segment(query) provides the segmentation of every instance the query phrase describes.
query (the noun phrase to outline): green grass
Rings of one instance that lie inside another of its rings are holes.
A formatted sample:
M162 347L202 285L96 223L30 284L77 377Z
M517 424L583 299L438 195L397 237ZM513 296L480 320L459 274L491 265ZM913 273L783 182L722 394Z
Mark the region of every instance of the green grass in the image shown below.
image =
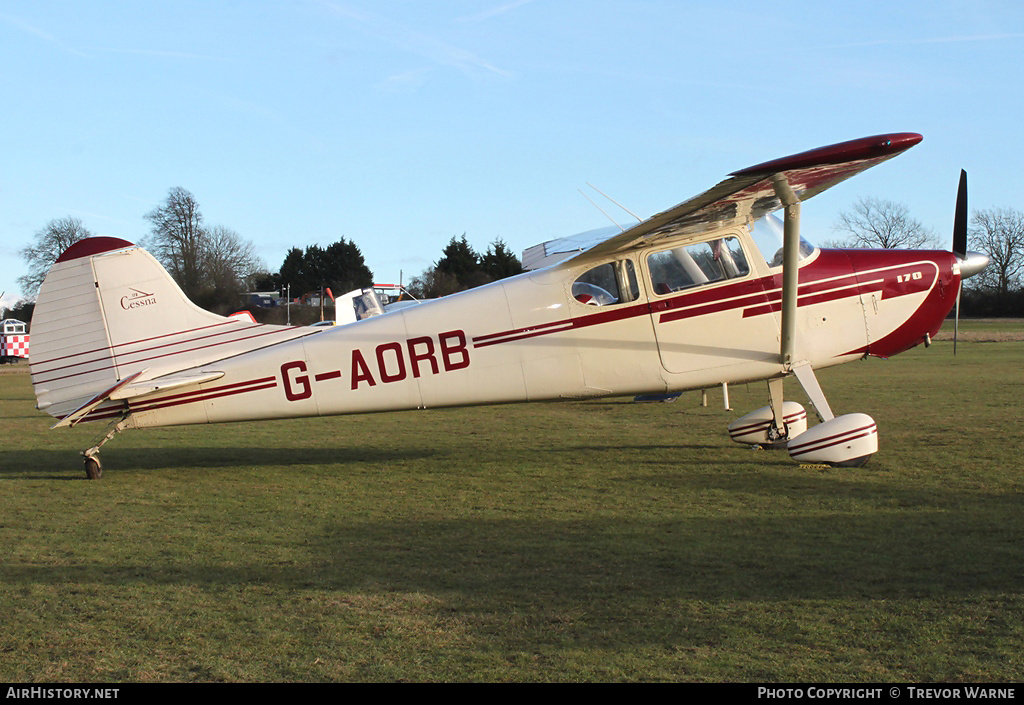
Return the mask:
M959 320L959 326L960 330L974 331L1010 331L1019 332L1024 331L1024 321L1021 319L1007 318L1001 319L965 319L963 318ZM941 329L952 332L954 325L954 320L951 318L944 321Z
M865 411L878 421L881 449L866 468L851 470L799 465L780 452L753 451L728 441L727 422L767 402L764 384L731 387L732 413L714 391L706 409L693 392L672 404L635 404L622 399L124 432L103 449L105 478L86 481L78 452L104 433L96 424L49 432L50 418L36 412L25 369L0 375L0 616L0 681L739 681L756 682L1019 681L1024 675L1024 431L1024 343L962 343L954 360L949 343L820 372L819 378L836 412Z

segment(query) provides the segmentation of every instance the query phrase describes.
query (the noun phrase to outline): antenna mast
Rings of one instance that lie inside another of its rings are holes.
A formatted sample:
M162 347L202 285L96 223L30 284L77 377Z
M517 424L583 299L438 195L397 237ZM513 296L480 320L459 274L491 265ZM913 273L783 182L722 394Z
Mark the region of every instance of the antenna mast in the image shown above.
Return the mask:
M637 220L639 222L643 222L641 218L631 211L623 206L589 182L587 182L588 187L589 186L614 204Z
M599 206L586 194L581 190L577 189L588 201L611 221L617 227L619 227L620 231L625 232L625 229L619 224L605 211Z

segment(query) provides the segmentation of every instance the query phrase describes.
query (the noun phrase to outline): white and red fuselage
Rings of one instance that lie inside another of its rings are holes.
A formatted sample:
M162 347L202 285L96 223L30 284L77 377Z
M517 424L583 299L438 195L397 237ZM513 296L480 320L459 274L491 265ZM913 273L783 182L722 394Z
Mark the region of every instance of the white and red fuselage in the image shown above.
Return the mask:
M785 375L779 360L781 267L769 268L744 228L714 236L732 235L743 245L751 270L744 276L659 295L647 266L647 249L609 259L632 262L639 294L636 300L602 306L580 303L573 295L571 283L597 263L589 262L576 271L559 268L537 271L344 326L318 330L262 326L227 318L168 336L148 336L146 318L163 315L158 296L145 305L118 307L106 315L137 319L138 338L120 342L108 357L88 350L77 356L32 360L33 382L38 386L115 366L122 371L158 368L184 354L212 358L196 370L223 372L216 380L98 406L84 420L114 419L129 413L128 427L141 427L604 396L678 391ZM797 356L818 369L870 355L887 357L917 345L936 333L955 301L960 279L956 258L946 251L816 250L800 264ZM222 359L220 352L241 341L293 334L298 337ZM127 288L120 301L134 302Z

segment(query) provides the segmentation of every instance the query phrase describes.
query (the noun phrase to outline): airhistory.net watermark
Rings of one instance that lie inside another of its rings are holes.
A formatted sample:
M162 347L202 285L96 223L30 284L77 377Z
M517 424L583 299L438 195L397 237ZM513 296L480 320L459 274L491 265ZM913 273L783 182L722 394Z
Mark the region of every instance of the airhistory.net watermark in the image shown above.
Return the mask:
M118 697L119 688L68 688L46 687L11 687L6 688L5 698L10 699L20 698L27 699L68 699L72 700L91 699L114 699Z

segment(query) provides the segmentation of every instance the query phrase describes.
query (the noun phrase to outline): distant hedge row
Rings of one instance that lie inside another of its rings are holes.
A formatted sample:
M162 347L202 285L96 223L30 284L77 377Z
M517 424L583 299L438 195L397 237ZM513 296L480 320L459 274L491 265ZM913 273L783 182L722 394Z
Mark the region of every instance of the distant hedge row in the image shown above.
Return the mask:
M961 317L973 317L977 318L996 317L1024 317L1024 289L1012 290L1004 294L992 291L966 290L962 291L960 313Z

